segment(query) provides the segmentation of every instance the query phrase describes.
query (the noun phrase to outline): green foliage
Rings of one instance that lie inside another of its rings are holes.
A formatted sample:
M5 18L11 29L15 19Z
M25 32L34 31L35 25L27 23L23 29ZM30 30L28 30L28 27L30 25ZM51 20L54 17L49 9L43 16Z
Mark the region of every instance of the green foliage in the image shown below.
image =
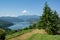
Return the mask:
M57 22L59 18L56 11L52 11L48 5L46 1L45 6L43 10L43 14L40 18L40 20L38 26L39 28L43 28L44 29L50 34L56 34L58 27L57 26L58 22ZM39 24L40 24L40 25L39 26Z
M34 24L29 26L29 29L33 29L37 28L36 25L36 23L34 23Z
M58 28L58 33L60 33L60 17L58 21L57 20L58 24L57 26Z
M5 34L6 36L5 31L6 30L4 30L0 28L0 40L5 40Z
M32 26L30 24L29 29L32 29Z

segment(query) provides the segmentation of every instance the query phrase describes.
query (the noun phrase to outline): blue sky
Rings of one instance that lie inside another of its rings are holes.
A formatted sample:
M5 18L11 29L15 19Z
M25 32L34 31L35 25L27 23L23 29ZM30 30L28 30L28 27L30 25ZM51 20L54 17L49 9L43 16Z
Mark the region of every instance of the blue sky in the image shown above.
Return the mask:
M13 16L14 17L22 15L42 15L44 4L46 1L47 1L52 10L56 10L60 16L59 12L60 14L60 0L0 0L0 16Z

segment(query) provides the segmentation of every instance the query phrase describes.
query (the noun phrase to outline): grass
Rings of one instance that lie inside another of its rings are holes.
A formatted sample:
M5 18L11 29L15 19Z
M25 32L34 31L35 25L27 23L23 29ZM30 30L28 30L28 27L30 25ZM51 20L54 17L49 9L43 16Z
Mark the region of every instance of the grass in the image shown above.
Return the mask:
M32 30L23 30L18 32L8 35L6 35L6 40L19 36L23 34L31 31Z
M49 35L39 34L35 34L33 35L29 38L26 40L60 40L60 35Z

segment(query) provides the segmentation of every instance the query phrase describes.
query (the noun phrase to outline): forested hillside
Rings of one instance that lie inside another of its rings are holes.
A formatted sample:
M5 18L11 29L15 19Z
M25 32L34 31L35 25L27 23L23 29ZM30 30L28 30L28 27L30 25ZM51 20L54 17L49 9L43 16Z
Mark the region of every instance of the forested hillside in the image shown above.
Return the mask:
M0 28L2 28L6 30L10 30L8 27L13 25L13 23L1 20L0 21Z

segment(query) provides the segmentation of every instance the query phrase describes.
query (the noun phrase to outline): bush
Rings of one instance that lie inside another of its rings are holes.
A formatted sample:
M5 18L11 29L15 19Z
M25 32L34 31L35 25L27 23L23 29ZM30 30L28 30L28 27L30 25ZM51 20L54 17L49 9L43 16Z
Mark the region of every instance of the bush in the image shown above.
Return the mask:
M5 35L6 35L4 30L2 29L0 29L0 40L5 40Z

